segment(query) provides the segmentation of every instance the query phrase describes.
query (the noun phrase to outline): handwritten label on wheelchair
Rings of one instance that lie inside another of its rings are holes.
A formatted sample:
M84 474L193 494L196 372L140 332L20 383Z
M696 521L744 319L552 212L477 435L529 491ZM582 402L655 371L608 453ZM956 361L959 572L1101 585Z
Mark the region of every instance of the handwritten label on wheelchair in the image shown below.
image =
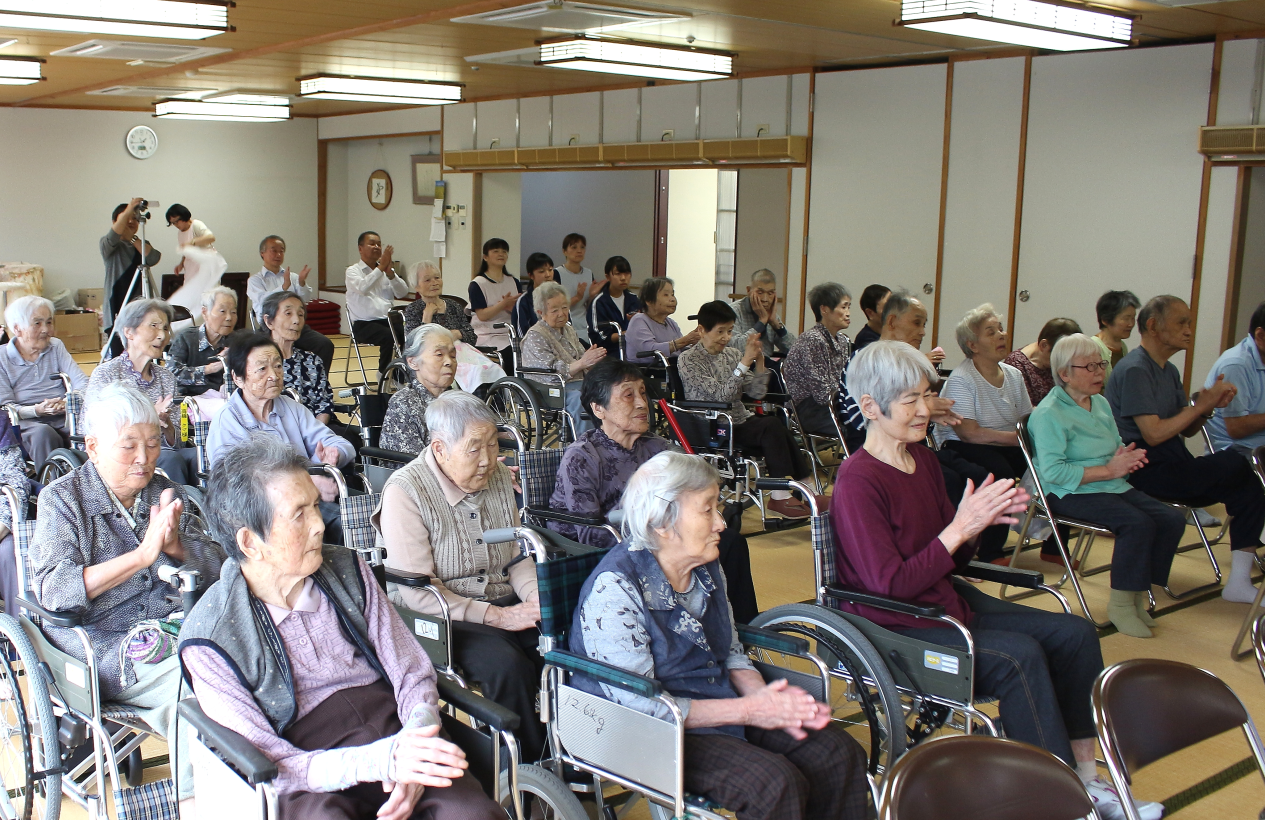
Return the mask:
M414 622L415 633L419 636L426 639L439 641L439 628L437 623L432 622L417 618Z
M959 661L957 657L951 655L939 653L928 650L924 652L924 666L927 668L955 675L959 673Z
M68 683L81 688L87 688L86 668L76 663L68 661L65 666L65 677Z
M549 388L549 395L552 397L557 398L561 396L561 390L557 388Z
M594 724L595 728L594 733L600 735L605 726L605 719L597 714L596 707L592 704L585 704L573 695L567 695L563 704L564 708L569 708L584 715Z

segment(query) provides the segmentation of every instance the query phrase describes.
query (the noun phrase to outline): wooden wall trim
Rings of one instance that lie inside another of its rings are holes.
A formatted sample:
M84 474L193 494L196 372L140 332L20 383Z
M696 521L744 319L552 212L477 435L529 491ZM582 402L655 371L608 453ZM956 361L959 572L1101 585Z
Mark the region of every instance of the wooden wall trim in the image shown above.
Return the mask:
M1205 157L1203 161L1197 228L1192 274L1191 295L1189 305L1191 316L1192 344L1185 357L1183 372L1183 381L1186 391L1190 391L1195 350L1198 344L1198 319L1206 239L1212 165L1211 159ZM1211 68L1209 94L1206 124L1210 126L1216 125L1223 47L1224 39L1218 38L1215 43Z
M476 276L482 262L483 227L482 221L483 177L482 172L473 172L472 177L472 189L469 222L468 226L473 234L473 240L471 246L471 280Z
M787 193L786 223L787 227L787 234L783 268L784 299L783 306L783 314L789 306L789 271L790 251L792 239L790 230L792 210L793 173L789 167L786 171ZM784 321L790 317L783 315Z
M1025 179L1032 65L1032 54L1028 53L1025 58L1017 175L1010 283L1007 315L1013 329L1017 296Z
M940 327L941 289L944 261L944 251L949 173L952 110L953 102L954 61L949 61L946 71L942 157L942 170L941 174L936 264L935 269L932 319L933 323L933 348L939 344Z
M357 136L320 138L317 142L348 142L352 141L376 139L377 140L421 136L433 136L441 134L442 130L429 130L431 131L407 132L384 134L377 134ZM376 112L361 112L364 113L378 113Z
M1235 344L1238 335L1236 325L1240 299L1243 260L1242 254L1246 238L1248 207L1251 186L1252 168L1248 166L1241 166L1238 170L1236 181L1235 204L1231 244L1231 251L1220 342L1220 349L1224 351Z
M818 71L814 70L810 76L808 125L809 149L805 166L804 205L801 244L801 264L799 304L797 314L797 332L801 334L804 330L804 311L807 300L807 290L808 272L811 189L813 158L813 148L812 135L814 131L815 103L815 82Z
M327 265L326 244L327 196L328 190L328 144L324 141L318 141L317 148L317 222L318 291L326 289L326 269Z

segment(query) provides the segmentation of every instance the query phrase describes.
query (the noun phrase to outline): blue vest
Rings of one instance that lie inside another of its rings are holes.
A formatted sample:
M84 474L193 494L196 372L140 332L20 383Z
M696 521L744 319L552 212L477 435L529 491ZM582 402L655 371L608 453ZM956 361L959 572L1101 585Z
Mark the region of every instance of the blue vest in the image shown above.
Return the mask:
M714 561L694 570L695 581L709 595L701 621L681 606L672 587L651 551L644 549L630 550L624 541L610 550L583 585L579 599L581 603L588 597L595 579L604 572L613 572L623 577L640 592L642 615L649 635L655 670L654 676L671 696L695 699L724 699L739 697L730 682L726 664L733 636L730 609L718 563ZM571 652L588 657L580 624L580 610L577 606L570 635ZM590 677L577 674L571 680L577 688L604 697L599 683ZM742 739L746 733L741 725L688 730L695 733L723 733Z

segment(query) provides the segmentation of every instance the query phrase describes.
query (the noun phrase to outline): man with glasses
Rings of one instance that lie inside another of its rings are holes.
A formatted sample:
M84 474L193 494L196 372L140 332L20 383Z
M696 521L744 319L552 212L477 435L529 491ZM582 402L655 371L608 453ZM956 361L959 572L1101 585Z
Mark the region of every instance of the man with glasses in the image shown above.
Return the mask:
M737 318L729 346L744 349L747 335L753 331L761 337L763 353L766 358L784 357L796 340L796 335L789 330L777 314L777 279L769 269L760 269L753 273L746 297L732 305Z

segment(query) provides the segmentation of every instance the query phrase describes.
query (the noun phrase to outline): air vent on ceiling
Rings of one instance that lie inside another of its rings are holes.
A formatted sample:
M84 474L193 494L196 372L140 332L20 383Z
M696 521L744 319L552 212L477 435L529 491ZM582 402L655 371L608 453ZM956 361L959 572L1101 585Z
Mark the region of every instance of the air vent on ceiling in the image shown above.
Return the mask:
M1245 125L1247 126L1206 126L1200 128L1199 145L1198 151L1215 160L1230 160L1245 155L1258 159L1265 154L1265 126Z
M207 88L192 88L151 86L118 85L86 92L90 95L97 95L127 97L164 98L196 98L213 92L217 89Z
M566 0L548 0L521 6L455 18L450 22L505 26L540 31L568 33L606 31L648 24L688 19L688 15L666 13L655 11L617 7Z
M463 58L468 62L473 63L534 66L539 57L540 49L537 45L529 48L467 56Z
M85 57L121 60L130 62L141 61L147 63L178 63L195 60L230 51L229 49L177 44L130 42L102 40L93 40L53 52L51 56L68 57Z

